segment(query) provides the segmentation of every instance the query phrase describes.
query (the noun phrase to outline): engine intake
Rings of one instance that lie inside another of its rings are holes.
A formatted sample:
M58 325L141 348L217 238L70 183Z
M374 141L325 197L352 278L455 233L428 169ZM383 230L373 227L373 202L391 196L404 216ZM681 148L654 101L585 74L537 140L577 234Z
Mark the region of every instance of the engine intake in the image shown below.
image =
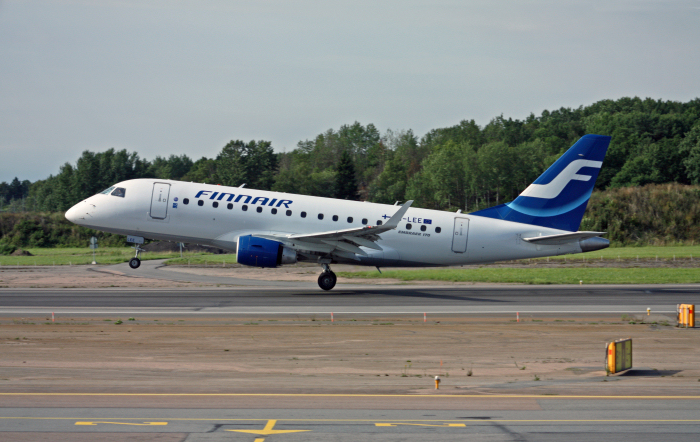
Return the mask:
M281 242L246 235L238 238L237 247L237 262L244 265L266 268L274 268L283 264L293 264L297 262L297 256L295 250L285 247Z

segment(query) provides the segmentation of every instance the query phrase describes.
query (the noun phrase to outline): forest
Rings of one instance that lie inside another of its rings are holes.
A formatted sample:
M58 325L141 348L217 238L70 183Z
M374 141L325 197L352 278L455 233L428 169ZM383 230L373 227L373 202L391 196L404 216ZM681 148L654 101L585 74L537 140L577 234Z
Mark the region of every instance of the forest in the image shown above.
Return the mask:
M453 211L473 211L512 200L581 136L588 133L610 135L613 139L595 187L604 197L592 197L591 210L597 202L627 195L616 189L631 188L644 199L644 189L684 189L681 194L697 199L700 182L700 98L683 103L634 97L600 101L591 105L542 112L539 116L532 114L522 120L498 116L482 127L471 120L464 120L455 126L434 129L420 137L411 130L380 130L372 124L354 123L331 129L298 143L296 148L288 152L276 152L270 142L233 140L224 146L216 157L194 159L166 152L152 160L143 159L135 152L111 149L101 152L85 151L74 163L64 163L54 175L34 182L16 178L9 183L0 183L0 210L5 213L32 213L63 212L77 202L119 181L135 178L158 178L237 186L243 184L252 188L392 204L413 198L416 207ZM620 243L637 243L657 240L682 241L694 240L694 232L675 237L651 231L628 240L617 238ZM695 223L697 212L683 215ZM676 187L657 187L669 183L680 185ZM698 206L692 201L681 203L691 207ZM670 194L674 192L660 190L656 194ZM590 224L600 226L601 217Z

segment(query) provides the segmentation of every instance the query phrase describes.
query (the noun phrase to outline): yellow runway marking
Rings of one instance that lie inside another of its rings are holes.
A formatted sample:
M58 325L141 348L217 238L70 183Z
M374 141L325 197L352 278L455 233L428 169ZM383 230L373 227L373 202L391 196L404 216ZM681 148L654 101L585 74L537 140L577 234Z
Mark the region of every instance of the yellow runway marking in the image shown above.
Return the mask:
M281 434L288 433L305 432L311 430L273 430L274 425L276 424L277 420L268 420L265 426L262 430L224 430L226 431L247 433L260 435L264 435Z
M88 421L84 422L80 421L75 423L75 425L91 426L99 424L127 425L140 426L162 426L167 425L167 422L152 422L136 423L118 422L96 421Z
M700 395L696 396L619 396L597 395L483 395L455 394L424 395L408 394L283 394L261 393L151 393L26 393L0 393L0 397L5 396L81 396L85 397L96 396L115 397L119 396L124 397L229 397L301 397L358 398L425 398L429 399L448 398L493 399L614 399L628 399L675 400L681 399L700 400Z

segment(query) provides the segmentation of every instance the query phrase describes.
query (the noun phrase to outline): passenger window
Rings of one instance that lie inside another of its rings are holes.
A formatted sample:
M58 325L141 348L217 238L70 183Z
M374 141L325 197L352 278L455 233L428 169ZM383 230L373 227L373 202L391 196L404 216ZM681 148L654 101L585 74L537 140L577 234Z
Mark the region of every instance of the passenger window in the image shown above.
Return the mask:
M246 211L248 210L248 206L247 205L243 205L242 207L242 211Z
M323 214L318 214L318 218L319 220L323 220L324 216Z
M271 209L271 213L274 215L275 214L277 214L277 210L278 209L275 208ZM261 208L260 208L261 210L263 209Z
M368 223L368 220L365 218L362 219L362 224L365 225Z
M301 215L302 218L306 218L307 214L306 212L302 211L300 215Z
M258 213L262 213L263 210L262 207L258 206L256 210L257 210Z
M378 225L376 226L382 225L382 221L380 220L378 220L376 225Z
M423 233L424 232L426 231L426 227L425 225L421 225L420 229Z
M410 224L406 224L406 228L407 230L411 230L412 226L412 224L408 223Z
M212 203L212 205L214 208L218 208L219 203L215 201L215 202Z
M183 200L183 204L186 205L190 204L189 203L189 199L188 198L184 198Z
M348 217L347 220L348 223L352 223L353 221L353 217Z
M117 188L110 194L113 196L121 197L124 198L125 196L125 188Z
M286 213L287 216L291 216L292 215L292 211L291 210L287 210Z
M436 227L435 230L436 233L440 233L441 232L441 228L440 227Z
M203 200L198 200L198 206L203 206L204 203Z
M339 219L337 215L333 215L332 219L334 220L332 221L338 221L338 219Z
M231 210L233 208L233 204L232 203L228 203L227 205L227 209Z

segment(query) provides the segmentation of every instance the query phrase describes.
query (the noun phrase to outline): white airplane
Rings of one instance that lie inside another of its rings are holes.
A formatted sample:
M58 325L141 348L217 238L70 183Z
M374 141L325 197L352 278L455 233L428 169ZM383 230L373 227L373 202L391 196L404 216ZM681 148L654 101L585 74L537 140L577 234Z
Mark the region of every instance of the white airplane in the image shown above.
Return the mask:
M343 263L380 267L415 267L463 265L587 252L608 247L609 241L599 236L606 232L578 231L580 224L610 141L608 136L585 135L512 202L468 214L413 208L409 200L401 206L342 200L233 187L154 179L137 179L121 182L73 206L65 215L67 219L79 225L106 232L127 235L128 241L136 244L136 255L129 263L131 268L138 269L140 246L145 238L214 246L236 252L238 263L250 266L271 267L305 261L318 263L323 270L317 281L322 290L331 290L336 285L336 276L330 269L330 264Z

